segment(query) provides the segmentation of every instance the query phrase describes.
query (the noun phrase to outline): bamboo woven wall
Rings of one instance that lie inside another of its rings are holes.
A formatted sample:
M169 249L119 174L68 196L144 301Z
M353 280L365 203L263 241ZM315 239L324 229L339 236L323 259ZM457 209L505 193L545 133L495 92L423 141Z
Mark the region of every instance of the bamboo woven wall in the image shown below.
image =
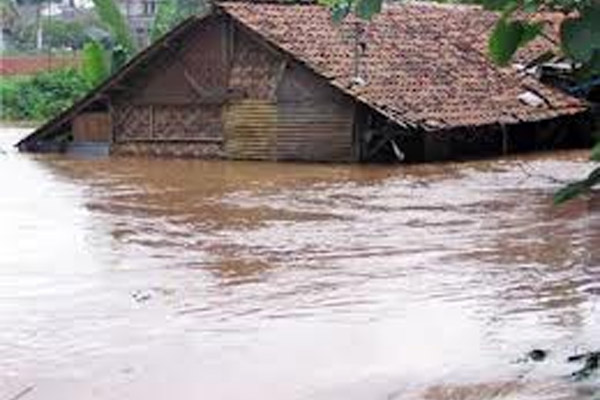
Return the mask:
M197 146L201 146L205 143L212 143L222 138L222 107L226 100L228 74L226 43L222 40L226 32L226 25L221 18L213 18L200 26L182 42L165 47L162 55L145 68L145 72L131 81L131 87L113 100L113 118L115 122L115 141L119 143L140 142L158 142L166 149L180 147L167 145L168 142L197 142ZM137 153L145 148L156 154L156 147L138 146L128 153ZM185 153L193 153L187 149Z

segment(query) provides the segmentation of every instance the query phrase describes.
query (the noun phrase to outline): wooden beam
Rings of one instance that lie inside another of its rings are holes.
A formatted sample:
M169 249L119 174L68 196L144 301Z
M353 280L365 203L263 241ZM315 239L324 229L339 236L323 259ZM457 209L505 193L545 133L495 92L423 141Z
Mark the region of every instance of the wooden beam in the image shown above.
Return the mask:
M152 139L155 135L155 131L154 127L155 123L155 109L154 105L150 105L150 136Z
M109 144L112 144L116 142L116 133L115 120L114 116L115 112L114 107L111 100L109 98L108 105L108 110L110 122L110 135Z
M508 145L509 147L508 139L508 135L507 131L506 126L505 124L500 124L502 135L502 154L505 155L508 153Z
M281 62L275 75L275 80L273 86L273 87L269 96L271 99L275 99L276 94L279 87L283 79L288 63L287 59L283 59Z
M389 134L383 133L381 138L377 144L367 153L366 160L367 161L373 158L387 142L391 140L391 134Z
M183 68L183 75L186 80L193 90L201 97L206 97L207 95L207 90L198 83L195 79L188 71L183 61L179 60L178 62L182 64Z
M399 162L403 162L405 158L405 154L401 151L395 140L396 139L390 139L390 142L395 155L397 158Z

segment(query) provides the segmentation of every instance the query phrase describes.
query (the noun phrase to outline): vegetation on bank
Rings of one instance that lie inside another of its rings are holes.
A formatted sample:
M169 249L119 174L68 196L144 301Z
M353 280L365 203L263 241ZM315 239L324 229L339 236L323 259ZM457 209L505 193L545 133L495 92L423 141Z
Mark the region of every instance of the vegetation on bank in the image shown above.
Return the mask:
M33 76L4 77L0 82L0 119L7 120L33 120L40 121L48 119L56 115L70 106L89 91L91 86L79 71L72 69L64 69L39 73Z
M45 44L49 49L58 48L81 49L81 68L77 70L72 68L44 72L30 76L3 77L0 83L0 120L18 120L43 121L53 117L68 107L106 79L123 65L141 49L134 39L128 23L115 0L94 0L94 15L88 15L81 21L42 20L35 24L26 25L16 33L21 50L34 49L37 30L43 28L45 33ZM166 0L160 3L151 32L152 40L156 40L184 18L203 9L203 2L192 2L181 0Z

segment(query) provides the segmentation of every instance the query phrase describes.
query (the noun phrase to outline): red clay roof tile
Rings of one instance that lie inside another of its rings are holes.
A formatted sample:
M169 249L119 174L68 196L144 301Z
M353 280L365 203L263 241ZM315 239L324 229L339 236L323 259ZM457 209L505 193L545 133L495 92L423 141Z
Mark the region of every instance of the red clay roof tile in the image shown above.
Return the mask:
M498 15L470 6L449 6L424 3L387 4L381 13L368 22L349 16L340 24L333 23L329 10L319 5L292 5L240 2L225 2L218 5L235 19L329 80L334 85L399 123L408 123L431 128L468 126L538 120L579 112L586 108L584 103L545 85L530 77L524 77L511 67L499 69L486 58L487 36ZM517 61L525 62L549 49L552 43L540 37L517 54ZM542 105L536 107L522 103L517 96L529 90L547 99ZM364 47L358 63L354 62L357 36ZM364 85L353 85L356 70Z

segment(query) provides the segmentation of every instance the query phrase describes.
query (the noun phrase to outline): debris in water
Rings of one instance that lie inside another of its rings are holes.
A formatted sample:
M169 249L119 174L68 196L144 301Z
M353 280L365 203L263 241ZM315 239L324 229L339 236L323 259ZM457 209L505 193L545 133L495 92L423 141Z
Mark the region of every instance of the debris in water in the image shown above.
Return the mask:
M540 362L545 360L548 354L549 353L545 350L539 349L533 349L528 353L528 357L532 360L536 362Z
M34 390L34 386L28 386L19 392L14 396L8 399L11 400L18 400L22 398L29 393Z
M567 359L568 362L575 362L584 361L584 366L570 375L577 380L579 380L587 378L595 371L600 367L600 351L595 351L572 356Z
M138 302L144 302L151 299L151 297L152 297L150 293L144 293L140 291L136 291L132 293L132 295L133 299Z

